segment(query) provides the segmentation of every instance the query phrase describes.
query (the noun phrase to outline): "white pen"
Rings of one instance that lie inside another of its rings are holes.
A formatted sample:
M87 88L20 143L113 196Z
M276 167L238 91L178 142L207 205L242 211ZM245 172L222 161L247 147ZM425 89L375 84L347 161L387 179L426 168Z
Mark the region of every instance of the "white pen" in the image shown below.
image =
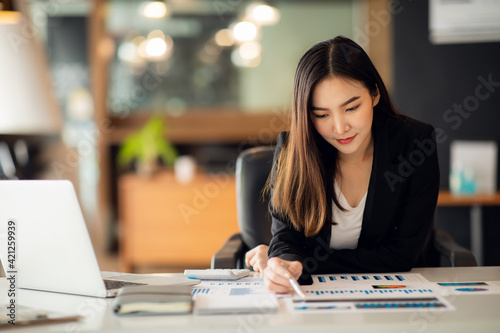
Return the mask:
M289 281L297 294L303 299L305 299L305 294L304 294L296 280L292 277L288 269L284 263L282 261L281 263L282 267L283 267L287 270L287 274L286 272L285 276Z

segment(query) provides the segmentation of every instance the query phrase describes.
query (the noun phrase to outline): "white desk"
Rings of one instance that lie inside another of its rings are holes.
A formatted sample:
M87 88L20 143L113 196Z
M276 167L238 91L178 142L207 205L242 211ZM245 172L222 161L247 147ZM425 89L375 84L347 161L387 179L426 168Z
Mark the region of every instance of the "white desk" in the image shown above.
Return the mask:
M456 307L455 311L432 312L424 310L416 310L412 312L361 313L311 314L290 316L283 308L278 314L264 314L201 316L190 315L122 318L113 315L110 306L112 300L108 300L35 291L19 290L18 304L35 307L39 307L61 312L75 312L85 317L83 321L30 327L21 329L16 328L15 332L169 332L218 332L248 333L255 332L290 333L331 332L333 328L335 332L385 332L417 332L422 333L441 332L500 332L500 295L465 295L445 297L448 301ZM441 282L500 280L500 267L473 267L471 268L425 268L415 269L411 272L420 273L430 281ZM0 295L6 295L6 281L4 277L0 281Z

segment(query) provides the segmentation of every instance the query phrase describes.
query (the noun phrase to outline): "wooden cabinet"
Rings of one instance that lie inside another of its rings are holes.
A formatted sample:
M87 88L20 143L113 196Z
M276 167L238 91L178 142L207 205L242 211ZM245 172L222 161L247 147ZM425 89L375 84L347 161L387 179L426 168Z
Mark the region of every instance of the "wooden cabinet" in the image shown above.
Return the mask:
M236 209L235 176L228 174L197 174L189 184L181 184L176 181L172 172L164 172L146 180L132 173L119 177L119 188L120 242L119 249L121 270L125 272L133 271L139 265L186 267L202 267L209 268L212 255L221 247L227 238L238 231Z

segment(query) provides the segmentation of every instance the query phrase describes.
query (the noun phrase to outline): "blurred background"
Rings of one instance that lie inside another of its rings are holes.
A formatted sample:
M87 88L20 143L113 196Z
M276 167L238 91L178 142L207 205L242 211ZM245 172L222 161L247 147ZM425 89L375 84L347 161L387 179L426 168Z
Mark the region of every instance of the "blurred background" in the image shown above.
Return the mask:
M294 72L299 59L313 43L340 35L352 38L366 50L381 74L401 111L437 127L442 191L450 190L450 144L457 140L480 141L496 145L500 138L497 124L500 120L500 1L279 0L271 1L224 0L177 0L155 1L117 0L3 0L0 21L0 157L0 177L6 179L70 179L76 188L102 270L142 271L175 271L188 267L208 267L212 255L232 233L237 232L234 174L234 164L239 153L246 148L273 144L279 132L287 129ZM479 249L482 265L500 265L500 246L496 240L500 232L500 202L498 198L484 204L444 205L438 207L436 223L465 247ZM492 173L490 195L496 195L498 180L497 156L494 148ZM472 211L471 206L480 206L480 229L471 230Z

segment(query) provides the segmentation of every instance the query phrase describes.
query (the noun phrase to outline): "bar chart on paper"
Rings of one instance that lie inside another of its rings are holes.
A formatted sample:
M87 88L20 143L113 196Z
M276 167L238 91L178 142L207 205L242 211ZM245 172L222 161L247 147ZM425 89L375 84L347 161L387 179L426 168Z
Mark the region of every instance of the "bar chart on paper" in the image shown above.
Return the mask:
M342 284L349 284L353 283L362 284L369 284L392 283L396 282L399 283L429 283L424 277L419 274L405 273L400 274L335 274L313 275L313 283L318 284L330 282L335 281Z
M306 296L306 301L295 298L285 301L291 312L355 311L411 311L424 308L428 310L453 310L452 306L439 296L443 293L440 288L432 284L419 274L326 274L313 276L313 285L301 287Z
M383 311L414 311L417 309L436 310L440 311L447 310L452 310L455 308L440 297L423 297L419 298L414 298L374 299L370 298L358 299L343 299L313 300L285 299L285 304L290 311L299 313L310 312L336 312Z
M303 286L303 290L307 297L313 297L356 298L360 297L365 298L387 298L410 297L419 297L434 296L439 294L439 290L419 274L327 274L323 275L313 275L313 285L309 286Z
M265 289L263 278L257 278L249 277L247 278L243 278L236 281L218 280L206 280L195 286L192 293L194 297L194 295L202 294L209 295L248 295L265 294L270 292Z

